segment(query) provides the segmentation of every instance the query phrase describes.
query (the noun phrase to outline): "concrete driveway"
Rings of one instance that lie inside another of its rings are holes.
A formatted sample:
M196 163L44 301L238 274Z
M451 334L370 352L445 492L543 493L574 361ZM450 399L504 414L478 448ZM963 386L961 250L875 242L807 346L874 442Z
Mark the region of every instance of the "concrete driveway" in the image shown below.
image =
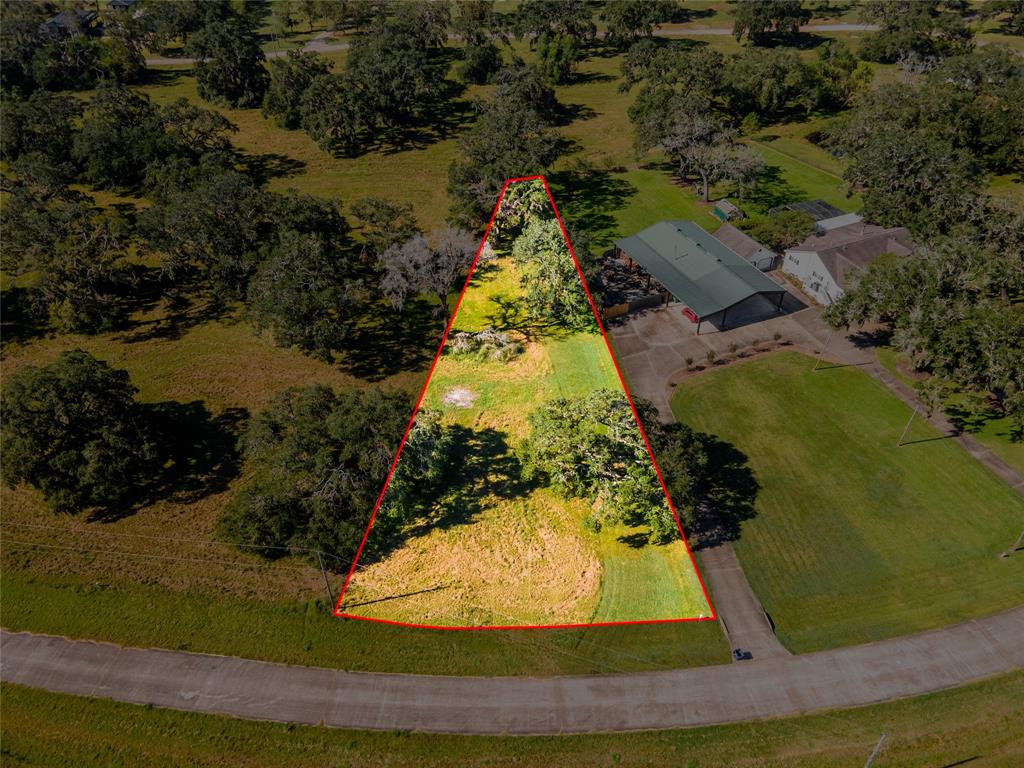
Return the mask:
M816 348L817 342L805 325L817 318L817 310L810 308L788 287L782 313L777 313L772 303L764 299L764 306L751 308L742 314L737 313L726 328L721 329L708 322L702 323L700 336L695 325L682 315L682 304L672 303L658 309L642 311L609 322L607 329L620 366L633 393L653 402L665 422L673 420L668 402L669 382L674 374L686 370L688 357L696 364L707 364L707 353L713 351L717 359L730 355L732 346L742 350L756 343L772 340L775 334L799 347Z

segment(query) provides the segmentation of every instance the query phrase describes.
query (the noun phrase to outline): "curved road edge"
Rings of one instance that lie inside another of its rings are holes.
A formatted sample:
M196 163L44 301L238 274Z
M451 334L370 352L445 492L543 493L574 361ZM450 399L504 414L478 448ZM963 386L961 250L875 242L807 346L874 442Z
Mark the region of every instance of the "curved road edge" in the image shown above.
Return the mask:
M617 675L538 678L486 678L355 672L294 666L236 658L154 649L141 649L27 633L0 631L0 680L60 692L203 713L351 729L392 730L466 734L554 734L663 729L721 724L859 706L929 693L1024 668L1024 611L1023 607L945 628L868 644L803 655L711 667Z

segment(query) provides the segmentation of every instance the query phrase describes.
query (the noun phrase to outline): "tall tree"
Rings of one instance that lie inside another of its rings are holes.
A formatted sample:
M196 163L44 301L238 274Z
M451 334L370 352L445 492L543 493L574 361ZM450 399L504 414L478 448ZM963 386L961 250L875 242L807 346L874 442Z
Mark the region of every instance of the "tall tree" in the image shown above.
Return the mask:
M240 442L250 480L243 485L219 524L219 532L233 543L266 547L294 547L317 548L344 558L353 556L372 512L413 405L406 394L375 389L349 390L337 394L324 385L286 390L252 420ZM275 550L265 549L265 557L275 557Z
M655 28L659 27L662 22L670 21L679 10L679 5L671 0L607 0L602 15L605 25L605 38L608 42L621 48L625 48L639 39L652 37Z
M534 218L515 239L512 248L512 256L519 267L520 283L524 293L524 302L530 314L545 324L581 330L595 329L594 316L575 263L569 252L565 238L555 218Z
M2 250L3 271L12 276L31 276L29 298L40 314L47 316L51 325L61 332L86 332L99 330L110 325L120 314L118 295L125 276L125 260L129 252L130 234L124 221L119 215L94 208L90 199L57 186L40 197L29 167L19 164L18 169L24 176L5 205L5 234Z
M561 153L559 135L550 129L544 117L535 110L533 103L515 95L517 89L511 88L503 92L500 84L497 92L489 101L477 105L480 111L474 124L459 140L463 159L454 161L449 169L448 190L453 199L449 217L452 222L467 229L483 229L506 179L543 172Z
M2 468L3 481L11 487L23 481L39 490L54 512L73 513L90 507L116 505L133 491L151 468L156 449L148 437L144 419L135 400L136 391L126 371L113 368L80 349L62 353L54 363L40 367L26 367L8 378L4 385L0 405L3 416L0 426L4 457Z
M437 300L439 313L444 316L446 324L449 317L448 298L468 270L475 253L475 243L472 236L467 232L449 227L433 230L429 236L417 235L400 245L392 245L382 253L379 260L382 271L381 290L396 308L401 310L410 295L429 294Z
M411 239L420 232L410 203L397 203L386 199L374 197L365 197L356 201L352 206L352 213L362 226L362 236L364 244L364 254L375 259L391 246L398 245Z
M196 59L195 72L200 97L209 101L221 102L233 107L256 107L262 103L269 79L264 63L265 58L257 36L251 25L243 19L234 19L210 23L190 37L188 49Z
M150 247L161 254L164 272L172 277L196 273L206 284L214 301L222 304L244 298L249 280L257 265L260 244L264 241L268 211L266 193L257 186L250 177L233 170L224 170L191 178L185 185L169 185L160 191L159 204L146 209L140 216L140 227L147 238Z
M965 151L956 149L948 142L919 133L901 134L886 132L871 137L853 157L843 177L863 191L864 214L868 219L887 226L906 226L919 236L947 232L962 218L972 196L980 190L981 181L975 160Z
M273 59L270 64L270 83L263 100L262 111L264 116L274 116L279 126L291 129L299 127L301 121L303 96L313 80L320 76L328 74L332 65L316 53L291 50L287 52L284 58Z
M355 155L361 147L373 123L373 116L369 114L358 89L347 75L325 74L313 79L303 94L300 105L300 125L325 151Z
M452 20L452 30L464 41L463 60L459 68L460 77L467 82L482 84L487 82L501 67L501 54L496 42L508 43L508 38L501 15L495 12L493 0L457 0L455 5L457 13Z
M269 329L278 345L295 347L329 361L342 346L348 331L352 306L358 298L361 286L354 273L354 255L347 224L337 203L291 192L284 195L273 195L268 207L275 212L273 223L277 231L269 237L270 243L262 249L259 265L249 284L246 304L248 316L258 330Z
M160 111L146 97L120 85L105 85L100 88L87 107L80 131L74 139L73 156L82 169L82 176L85 181L100 187L133 188L142 182L147 164L165 155L168 146Z
M40 153L58 163L69 161L76 129L75 124L83 112L80 100L64 95L57 95L44 91L37 91L24 98L18 90L2 92L3 119L0 123L0 152L5 161L11 162L28 153Z
M745 35L753 45L765 45L770 43L794 39L799 33L800 26L811 19L811 11L804 8L801 0L735 0L732 12L734 18L733 27L733 35L739 42Z
M966 5L958 0L869 0L862 7L861 16L864 21L879 25L879 30L867 38L861 49L861 54L865 59L885 63L893 63L911 54L921 56L945 56L965 53L972 49L974 44L973 35L964 17Z

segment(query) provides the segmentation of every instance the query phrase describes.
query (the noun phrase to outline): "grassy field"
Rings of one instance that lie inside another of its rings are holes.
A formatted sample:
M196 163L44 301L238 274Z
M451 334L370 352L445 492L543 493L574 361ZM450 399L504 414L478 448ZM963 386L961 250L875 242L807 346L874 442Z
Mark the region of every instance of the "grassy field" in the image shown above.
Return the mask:
M425 392L424 407L441 414L443 424L459 428L456 435L462 455L456 478L447 483L442 495L430 501L429 519L415 521L398 549L356 571L342 608L354 615L441 626L488 626L518 624L561 624L697 617L711 613L681 539L663 546L632 546L629 539L645 534L641 527L607 526L595 534L582 525L592 505L583 499L564 500L550 489L521 480L517 448L529 431L527 415L552 398L582 396L600 388L618 389L619 380L595 321L591 331L569 332L538 326L519 309L523 297L516 268L510 257L504 256L480 264L452 324L455 331L478 331L486 327L505 329L525 346L522 355L509 362L482 361L443 354ZM552 257L570 258L567 251Z
M910 409L857 367L835 367L812 373L810 358L788 351L688 379L679 384L671 405L679 420L716 434L746 454L761 486L756 503L757 516L746 523L735 546L750 581L776 625L780 637L790 650L802 652L874 640L943 625L1016 606L1024 584L1024 560L1001 560L996 557L1019 533L1024 501L963 451L919 420L908 435L909 444L897 449L896 442L910 414Z
M1012 422L1010 418L993 413L989 416L964 422L964 429L971 435L1017 471L1024 474L1024 442L1013 439ZM891 347L878 347L875 352L879 361L888 371L912 388L920 378L926 377L919 373L915 379L910 373L905 358ZM955 416L962 396L954 395L947 400L946 408L951 416Z
M28 364L51 362L61 350L80 346L130 373L144 400L205 408L218 431L217 454L190 470L192 488L145 505L124 518L99 521L50 516L33 491L0 489L4 512L3 607L6 626L150 645L189 645L213 652L243 652L263 658L308 660L359 668L401 667L460 673L470 668L515 673L603 670L599 652L577 658L495 639L472 663L457 651L428 648L420 634L403 643L387 635L394 653L377 653L382 636L365 627L340 630L308 607L322 594L320 573L304 561L288 560L271 565L212 540L214 525L237 486L231 448L245 421L285 387L320 382L343 388L373 383L417 391L441 331L429 315L409 313L399 322L383 307L371 314L352 341L352 353L330 366L256 336L237 314L215 315L201 306L160 306L143 311L128 328L92 336L40 337L17 341L6 326L2 362L7 375ZM446 176L460 134L473 118L471 100L489 89L469 87L440 115L442 128L416 137L403 147L371 151L358 158L335 157L319 149L303 132L282 130L255 110L224 109L199 100L190 65L154 68L152 82L141 89L162 105L182 96L226 114L240 129L232 138L242 163L265 178L272 190L291 188L351 203L365 194L411 202L423 227L440 225L447 211ZM621 56L596 56L582 63L578 78L557 92L567 109L560 129L575 146L550 174L560 208L570 222L579 218L607 242L666 218L690 218L711 229L717 222L690 189L679 186L656 158L636 159L626 110L636 95L618 93ZM690 625L602 635L603 641L650 661L619 660L625 665L715 663L727 659L728 650L716 625ZM768 163L809 197L842 171L806 141L763 140L776 151ZM251 643L236 620L239 610L264 631ZM696 41L731 53L739 49L733 38L704 37ZM99 204L147 203L103 191L97 194ZM807 133L803 124L765 129L782 137ZM823 171L820 177L808 176L798 157ZM346 59L344 51L328 55L338 71ZM204 618L201 623L183 619L186 607ZM574 648L576 635L562 634L557 641ZM722 15L726 5L709 3L713 15ZM299 43L306 32L302 25L289 41ZM568 346L548 353L573 355ZM335 648L330 631L344 640Z
M553 737L469 737L352 731L237 720L56 694L9 685L2 686L3 763L7 766L90 766L129 765L143 768L182 764L198 767L257 765L278 768L318 765L401 768L462 765L571 766L675 766L749 768L842 768L863 764L883 731L889 733L884 750L874 764L879 768L966 765L990 768L1019 765L1024 759L1024 673L1016 673L952 690L904 701L802 717L673 731Z

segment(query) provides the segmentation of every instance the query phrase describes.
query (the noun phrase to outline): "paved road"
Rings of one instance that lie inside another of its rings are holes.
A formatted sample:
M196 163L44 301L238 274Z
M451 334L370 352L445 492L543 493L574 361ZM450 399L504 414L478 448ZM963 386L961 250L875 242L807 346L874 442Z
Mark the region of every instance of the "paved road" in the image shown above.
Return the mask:
M728 541L721 541L700 550L702 576L710 591L710 597L720 623L733 650L742 650L755 660L786 657L791 655L776 637L773 627L758 598L751 588L731 545Z
M0 680L49 690L198 712L344 728L483 734L552 734L659 729L727 723L869 704L931 692L1024 668L1024 606L1008 612L926 633L820 653L752 661L723 666L624 675L535 678L440 677L351 672L284 665L241 659L152 649L123 648L115 645L4 631L0 636Z

